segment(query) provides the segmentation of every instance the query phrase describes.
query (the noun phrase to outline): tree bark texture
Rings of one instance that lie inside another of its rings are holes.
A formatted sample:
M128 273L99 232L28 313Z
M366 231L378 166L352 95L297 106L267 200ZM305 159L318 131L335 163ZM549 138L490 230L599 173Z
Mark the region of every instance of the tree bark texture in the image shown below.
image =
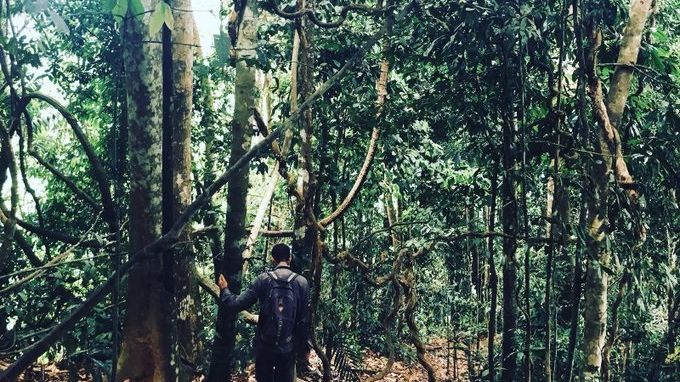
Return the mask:
M628 270L624 270L624 272L619 283L617 295L612 306L612 317L608 337L603 350L602 377L603 382L610 382L610 358L612 350L618 339L617 335L619 327L619 319L618 321L619 309L625 296L628 285L630 281L631 275Z
M488 326L488 352L487 359L489 374L489 381L495 381L496 370L495 359L495 341L497 326L497 319L498 277L496 268L495 257L494 236L489 236L487 240L489 272L490 308ZM489 232L495 232L496 215L497 183L498 163L496 160L491 175L490 195L488 205L488 228Z
M515 377L517 358L517 343L516 339L517 321L517 282L518 278L517 273L518 264L515 256L517 247L517 227L518 223L517 208L517 200L515 190L515 161L512 149L514 138L515 125L513 112L513 95L509 75L511 55L507 41L504 40L499 44L505 73L502 80L502 125L501 158L502 168L501 199L502 200L501 217L502 232L504 233L502 248L504 253L502 301L503 307L502 364L502 381L512 382Z
M303 111L300 121L300 149L298 157L298 169L296 191L297 195L295 205L294 228L294 236L292 246L292 250L294 258L293 267L298 273L305 273L305 270L310 270L316 235L311 226L316 223L310 218L313 210L313 197L316 185L316 177L313 170L312 147L313 125L313 116L311 108ZM296 24L297 31L300 41L300 59L298 79L300 97L304 99L313 92L313 74L311 69L313 62L311 53L310 38L308 31L303 19L299 19ZM307 6L305 1L299 0L297 7L302 8Z
M632 206L636 206L638 196L622 152L622 145L618 131L614 122L619 123L625 105L632 75L632 68L627 69L619 67L612 78L610 95L605 105L602 86L595 69L597 65L597 53L602 41L602 36L598 27L591 22L588 30L591 46L586 71L588 78L588 92L592 102L593 112L599 128L597 136L596 149L599 156L591 167L591 177L594 184L593 192L588 201L588 234L587 241L589 258L587 263L584 298L584 353L585 363L582 376L585 382L600 381L607 319L607 303L608 275L605 270L608 266L611 254L607 244L609 229L608 215L609 177L613 170L617 183L624 187ZM620 50L619 61L629 66L636 62L645 23L651 8L652 0L633 0L631 4L630 15ZM610 119L609 111L615 120Z
M256 70L248 61L256 58L257 30L257 21L258 13L257 2L253 0L246 0L241 24L238 28L238 41L235 51L236 56L235 105L232 125L232 136L229 165L236 163L249 149L251 145L252 127L251 118L257 97ZM224 235L223 259L220 272L232 279L229 288L235 293L240 293L240 278L243 262L242 255L245 239L245 223L247 212L247 196L249 185L249 166L242 167L227 186L227 208ZM237 312L226 311L221 305L218 311L212 357L208 381L225 381L231 378L235 356L234 351L236 336L236 328Z
M173 224L192 201L192 174L191 137L193 98L193 70L195 31L193 12L176 12L174 16L174 27L171 34L172 50L172 81L173 85L171 110L172 142L172 179L173 199L172 218ZM180 237L180 244L174 248L174 294L173 315L177 344L176 353L179 357L180 367L178 371L182 381L190 381L195 374L200 350L199 340L196 335L198 331L198 317L196 312L200 311L198 305L200 301L195 267L193 261L194 248L189 236L189 232L186 228ZM173 0L172 6L179 9L192 9L191 0Z
M129 228L130 252L134 254L161 236L161 181L162 99L161 66L162 46L158 44L147 44L140 41L159 40L160 35L150 35L148 29L150 13L140 17L127 19L124 26L124 55L128 112L130 181ZM162 282L162 255L154 254L147 259L134 265L128 277L126 314L124 324L121 352L118 359L118 380L122 381L126 379L164 382L174 379L170 365L169 322L169 296ZM154 9L157 0L144 0L144 9Z
M623 34L617 62L617 66L612 77L609 91L607 95L607 112L611 125L616 128L620 128L620 124L628 97L629 91L631 85L646 22L650 14L651 7L654 0L632 0L630 6L629 20Z

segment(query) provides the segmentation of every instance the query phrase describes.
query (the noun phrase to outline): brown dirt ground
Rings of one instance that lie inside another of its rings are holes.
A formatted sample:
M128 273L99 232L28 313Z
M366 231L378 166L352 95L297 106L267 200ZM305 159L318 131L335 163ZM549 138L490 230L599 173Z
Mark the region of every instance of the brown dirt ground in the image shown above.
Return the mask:
M456 376L461 380L467 380L467 366L463 352L459 350L455 353L456 363L456 369L454 373L454 350L447 351L445 339L438 339L427 345L428 353L428 358L436 372L439 381L454 381ZM418 363L408 364L401 361L396 361L390 372L381 382L422 382L427 381L427 376L425 371ZM54 364L42 366L34 365L20 378L18 382L55 382L68 381L68 372L59 368ZM367 350L361 365L356 365L355 369L361 374L360 380L364 380L383 369L387 362L387 358ZM250 364L246 369L245 372L235 378L233 382L255 382L254 373L254 365ZM312 365L320 371L321 363L318 357L313 353L311 361ZM77 381L92 381L90 377L86 372L80 371ZM9 360L0 360L0 369L6 368L9 364ZM317 382L312 380L298 379L298 382ZM448 374L447 371L447 353L449 354L448 363ZM203 379L196 379L197 382Z
M456 370L454 373L454 350L452 349L448 352L445 339L438 339L427 345L428 354L428 358L436 372L438 381L455 381L457 376L460 381L467 380L467 365L463 352L459 350L455 353L456 363ZM409 364L397 360L393 365L391 371L381 382L423 382L427 381L427 375L425 370L419 363ZM383 370L387 362L387 357L381 356L371 351L367 351L364 355L363 363L355 368L361 372L360 380L364 380L374 374ZM245 372L234 379L234 382L256 382L254 376L254 365L250 364L246 369ZM317 370L321 370L321 362L314 352L310 361ZM298 382L317 382L312 380L298 379ZM449 355L449 367L447 373L447 352ZM343 382L336 379L334 381Z

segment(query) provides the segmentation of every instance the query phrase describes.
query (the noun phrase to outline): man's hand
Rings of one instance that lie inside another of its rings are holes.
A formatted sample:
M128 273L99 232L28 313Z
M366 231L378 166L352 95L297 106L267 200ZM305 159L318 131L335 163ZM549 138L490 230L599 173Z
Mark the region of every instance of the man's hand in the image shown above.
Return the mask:
M226 279L223 274L220 274L218 281L218 285L221 291L227 288L228 288L228 283Z

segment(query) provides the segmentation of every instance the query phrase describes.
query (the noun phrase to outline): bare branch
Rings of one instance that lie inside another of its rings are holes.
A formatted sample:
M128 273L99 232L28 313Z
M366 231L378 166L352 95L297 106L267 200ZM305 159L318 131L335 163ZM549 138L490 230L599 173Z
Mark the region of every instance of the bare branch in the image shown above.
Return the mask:
M276 140L272 142L271 147L272 152L278 164L278 171L282 178L286 180L289 184L294 181L292 177L287 170L287 165L285 159L284 154L278 142ZM252 108L254 118L259 131L265 137L269 135L269 130L260 113L256 108Z
M43 266L35 269L36 270L32 273L0 291L0 295L8 292L44 274L46 270L57 264L61 262L76 249L80 246L80 242L71 246L67 250L53 258ZM90 232L98 225L99 221L99 217L98 215L94 222L88 230L86 234Z
M59 231L52 230L29 223L21 219L17 218L16 221L18 226L32 233L68 244L72 244L81 243L81 247L92 248L102 248L112 244L109 242L103 242L98 239L90 239L84 240L80 237L73 236ZM7 214L8 212L6 207L0 204L0 212Z
M6 156L7 163L6 164L9 170L11 180L10 195L10 209L6 214L6 219L4 223L4 236L0 245L0 264L4 264L6 261L5 257L10 251L16 229L16 216L19 202L18 189L18 179L16 161L10 141L10 135L4 125L0 125L0 131L2 142L2 149Z
M28 105L32 99L43 101L48 104L58 111L65 119L71 128L82 147L92 167L93 176L98 186L103 207L103 215L104 219L109 225L112 231L117 231L117 223L115 209L110 191L109 184L105 170L94 149L85 135L76 119L66 108L53 98L40 93L30 93L20 98L18 104L17 109L14 111L12 129L18 124L21 116L25 112Z
M282 238L291 237L295 236L293 230L261 230L261 235L265 237L278 238Z
M27 257L32 266L39 266L43 264L43 261L37 256L33 250L32 246L25 238L20 230L15 229L13 238L17 245ZM7 223L8 218L4 211L0 210L0 221L3 225Z
M112 255L106 254L98 255L76 259L70 260L60 261L55 263L43 265L34 266L33 268L24 269L4 275L0 275L0 280L20 275L27 273L50 269L61 266L66 264L70 264L89 261L100 258L110 257ZM4 290L0 292L1 294Z
M380 128L376 126L373 130L365 158L361 169L351 189L337 209L319 222L322 226L326 226L330 224L345 212L344 211L348 208L358 195L358 193L366 179L369 170L375 156L376 149L376 145L380 135Z
M101 206L96 202L96 200L85 191L80 188L74 181L64 174L33 149L29 147L28 152L38 163L44 167L58 179L65 183L71 191L83 200L96 211L101 210Z
M35 191L31 185L28 179L27 169L26 162L26 151L24 148L25 144L24 139L24 135L22 131L18 131L19 141L19 167L21 174L25 190L30 194L35 206L39 224L41 227L44 226L44 218L40 202ZM27 129L31 129L31 123L30 119L26 118ZM46 246L47 251L49 254L49 248L50 247ZM24 114L27 116L27 113Z

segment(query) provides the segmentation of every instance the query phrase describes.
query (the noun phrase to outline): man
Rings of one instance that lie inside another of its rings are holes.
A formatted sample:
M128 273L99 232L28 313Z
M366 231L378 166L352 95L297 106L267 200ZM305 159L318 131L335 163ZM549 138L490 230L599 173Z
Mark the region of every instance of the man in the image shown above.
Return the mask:
M276 266L273 271L261 273L247 291L239 295L232 293L228 288L228 282L224 276L220 275L218 283L221 290L221 302L228 309L239 311L246 310L259 300L260 308L255 340L255 373L257 382L294 382L296 378L295 367L296 357L306 358L309 354L309 288L308 281L302 276L295 273L290 269L291 257L290 247L281 243L274 246L271 253Z

